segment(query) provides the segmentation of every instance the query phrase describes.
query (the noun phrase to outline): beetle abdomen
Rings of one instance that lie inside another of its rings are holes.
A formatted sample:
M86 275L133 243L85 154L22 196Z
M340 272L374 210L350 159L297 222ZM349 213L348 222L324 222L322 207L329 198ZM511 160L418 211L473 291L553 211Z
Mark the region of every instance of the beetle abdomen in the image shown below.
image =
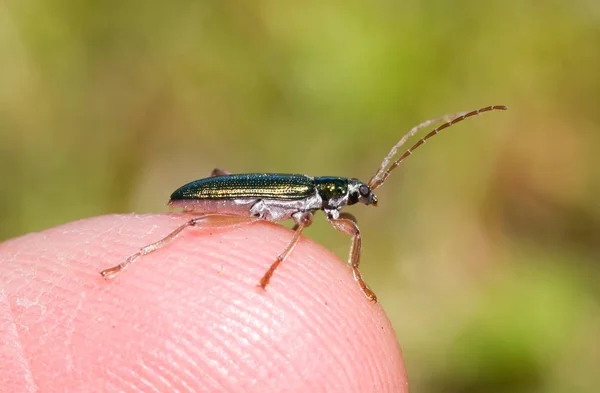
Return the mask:
M315 188L313 178L304 175L294 174L232 174L228 175L210 177L194 181L179 188L171 195L171 201L186 199L228 199L251 198L267 198L293 200L302 199L314 194Z

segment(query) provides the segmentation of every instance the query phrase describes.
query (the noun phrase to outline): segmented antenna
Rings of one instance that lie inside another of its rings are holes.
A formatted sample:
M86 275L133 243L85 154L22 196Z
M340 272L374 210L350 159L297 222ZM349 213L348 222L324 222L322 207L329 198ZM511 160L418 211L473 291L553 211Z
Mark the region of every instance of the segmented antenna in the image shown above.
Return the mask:
M405 135L401 139L391 150L385 158L376 173L370 180L368 184L372 191L379 188L385 181L390 174L404 159L412 154L414 150L424 143L430 138L437 134L441 131L472 116L476 116L482 113L495 110L508 110L507 106L499 105L494 105L468 112L462 112L451 115L447 115L426 121L414 127ZM398 150L406 141L420 130L429 125L442 121L447 121L439 127L433 130L407 150L395 161L391 164L387 170L389 163L397 153Z

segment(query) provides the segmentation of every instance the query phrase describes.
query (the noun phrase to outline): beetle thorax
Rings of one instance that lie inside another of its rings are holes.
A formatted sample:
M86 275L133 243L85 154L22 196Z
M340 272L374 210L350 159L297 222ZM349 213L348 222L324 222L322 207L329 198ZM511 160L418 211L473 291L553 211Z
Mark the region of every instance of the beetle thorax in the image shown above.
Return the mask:
M322 209L332 210L333 209L339 210L340 209L348 204L348 179L337 177L318 177L314 179L317 192L322 200Z

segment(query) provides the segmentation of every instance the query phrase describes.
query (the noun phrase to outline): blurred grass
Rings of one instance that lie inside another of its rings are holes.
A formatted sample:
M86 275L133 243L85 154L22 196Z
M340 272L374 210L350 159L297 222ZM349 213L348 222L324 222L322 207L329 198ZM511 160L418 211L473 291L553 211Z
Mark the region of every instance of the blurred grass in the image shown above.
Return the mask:
M187 181L206 176L215 165L236 172L287 172L369 178L391 146L413 125L429 118L492 104L507 104L510 112L488 114L461 124L434 140L402 165L379 192L380 208L355 207L364 236L363 271L391 317L404 350L414 392L597 392L600 388L597 370L600 359L598 268L600 257L600 166L597 157L600 91L600 5L592 1L512 2L371 1L286 3L274 1L79 2L70 0L28 1L6 0L0 8L0 240L84 217L115 212L161 212L170 192ZM319 219L308 234L346 258L348 240Z

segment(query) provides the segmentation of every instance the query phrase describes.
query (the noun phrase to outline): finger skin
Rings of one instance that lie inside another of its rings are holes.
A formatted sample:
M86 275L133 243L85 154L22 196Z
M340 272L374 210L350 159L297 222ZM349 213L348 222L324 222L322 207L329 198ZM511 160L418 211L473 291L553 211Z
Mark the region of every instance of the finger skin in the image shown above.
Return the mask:
M159 215L113 215L79 221L0 243L0 392L55 392L59 391L114 392L362 392L408 392L403 359L392 328L380 305L368 302L354 281L350 267L326 249L306 237L302 238L290 256L276 271L266 292L257 286L258 281L293 235L289 229L271 223L261 222L220 229L188 228L166 247L142 258L114 279L104 280L98 272L119 263L142 246L162 238L192 216L182 214Z

